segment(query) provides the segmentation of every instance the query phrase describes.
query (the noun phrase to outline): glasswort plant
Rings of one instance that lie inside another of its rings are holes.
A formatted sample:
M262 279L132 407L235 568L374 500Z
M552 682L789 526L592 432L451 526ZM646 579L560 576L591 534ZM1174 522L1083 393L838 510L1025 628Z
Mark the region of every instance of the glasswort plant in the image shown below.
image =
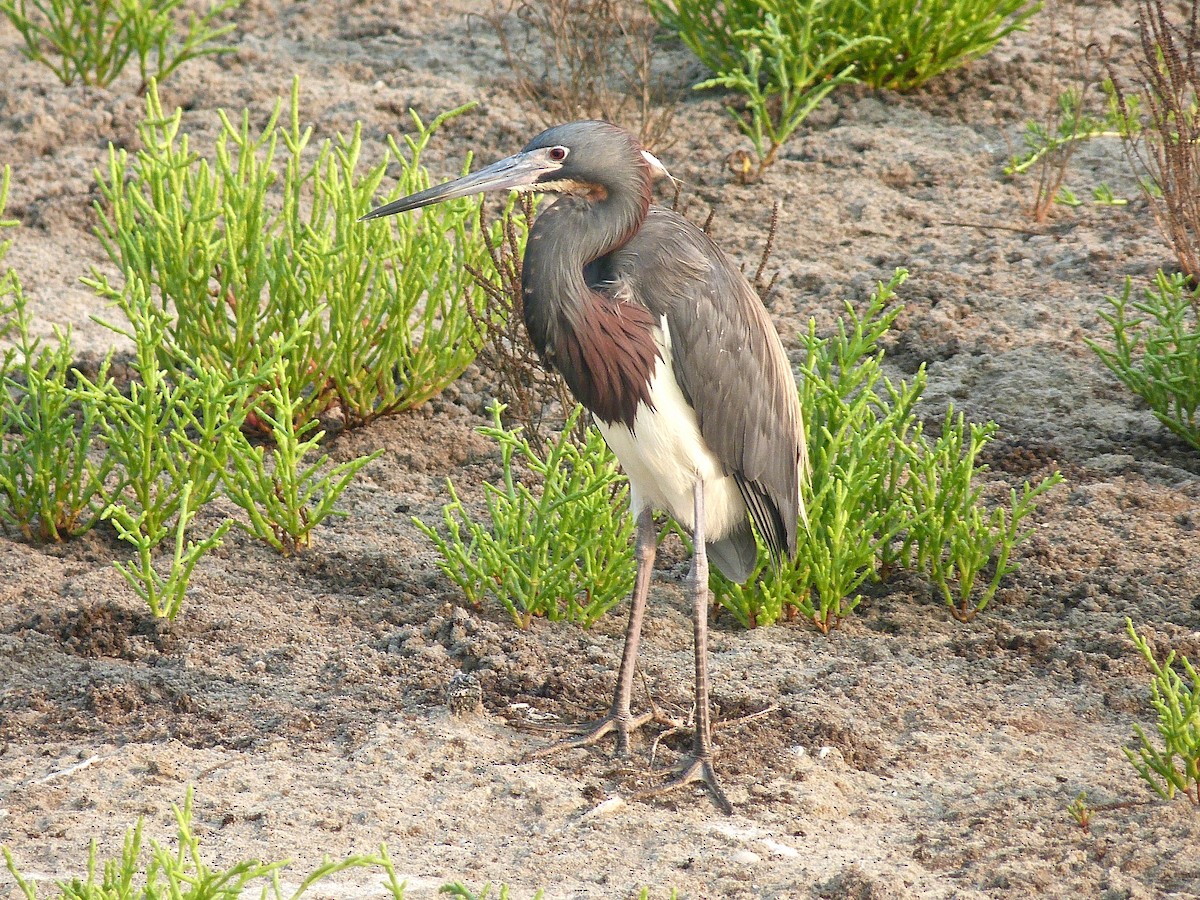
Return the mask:
M228 457L228 435L242 427L256 382L253 376L233 379L218 371L200 366L184 371L180 349L170 340L166 314L147 305L141 298L149 289L136 279L128 287L134 300L130 307L131 323L129 330L118 330L135 344L137 380L131 382L127 395L117 390L110 380L94 383L80 375L78 393L81 399L101 403L104 411L101 423L105 443L120 478L111 495L115 505L132 508L131 516L152 548L169 535L168 521L185 510L182 490L188 486L193 511L210 501L219 488ZM175 361L171 369L160 365L165 355Z
M758 160L754 168L747 163L742 173L743 180L754 180L773 162L781 146L819 103L838 85L860 80L872 86L907 90L986 52L1010 32L1023 27L1042 4L1025 0L851 0L648 0L651 13L678 36L715 75L695 87L724 87L745 97L746 113L732 111L742 131L751 139Z
M182 609L193 569L205 554L221 545L223 536L234 523L228 520L220 524L211 535L197 542L186 539L189 526L203 504L193 499L193 483L187 482L180 487L177 508L173 549L166 575L161 574L155 566L153 552L160 539L153 525L147 522L149 515L144 509L134 514L122 503L110 505L103 514L113 525L121 539L133 545L137 552L137 563L114 562L115 566L139 598L146 602L154 616L172 621Z
M1102 117L1092 113L1087 106L1091 85L1085 82L1081 88L1068 89L1059 95L1057 104L1047 122L1032 120L1026 123L1024 135L1025 153L1014 155L1003 171L1006 176L1015 177L1036 168L1038 174L1035 195L1028 212L1035 221L1042 222L1047 219L1054 204L1080 205L1065 183L1070 160L1082 142L1103 137L1126 137L1136 130L1136 105L1132 100L1125 111L1117 104L1110 80L1102 86L1108 98L1107 110ZM1118 205L1109 188L1105 185L1096 192L1096 201Z
M761 547L756 572L745 585L732 584L715 572L709 578L716 600L746 627L772 623L782 615L800 614L826 633L858 607L860 586L899 566L911 568L931 581L956 619L968 621L989 604L1003 577L1015 569L1010 554L1030 533L1019 525L1033 510L1036 499L1062 479L1058 473L1012 493L1010 507L987 508L973 479L984 469L976 463L979 452L995 432L995 425L967 425L962 417L948 410L940 438L931 442L916 419L915 409L926 384L923 367L910 382L894 383L882 373L883 352L878 345L902 308L893 304L894 291L907 277L900 269L887 284L880 284L861 316L850 307L831 338L818 338L813 323L801 338L807 352L800 392L813 475L805 499L807 514L795 560L773 568ZM991 574L980 590L981 577L991 565Z
M830 11L844 0L688 0L648 0L652 14L676 33L715 75L695 85L696 90L723 86L744 96L747 110L729 109L740 129L751 141L757 158L753 167L747 163L734 173L743 181L755 181L773 163L782 145L829 93L840 84L853 81L854 64L849 55L857 43L873 38L851 36L830 26L833 16Z
M327 454L306 465L305 458L316 451L325 435L314 420L297 426L297 411L304 399L293 393L281 351L272 367L260 373L267 381L255 404L273 442L273 446L254 445L241 430L227 432L229 465L223 475L225 495L247 513L250 524L234 523L287 556L309 548L313 529L331 515L344 515L332 507L361 468L380 456L383 450L330 467Z
M1200 449L1200 289L1192 286L1184 275L1166 275L1160 269L1153 285L1143 291L1142 300L1131 302L1132 281L1127 277L1121 296L1106 298L1110 310L1101 310L1099 316L1112 328L1112 344L1107 346L1089 339L1087 344L1121 383L1146 402L1157 419L1171 431L1196 449Z
M872 86L904 91L916 89L931 79L986 54L1007 35L1027 27L1030 18L1042 8L1041 0L875 0L867 3L844 0L838 7L837 25L847 34L866 34L884 39L858 44L853 53L860 80Z
M1138 744L1137 748L1124 748L1124 753L1144 781L1163 799L1172 800L1178 790L1194 804L1200 805L1200 676L1186 657L1179 657L1179 664L1183 670L1182 676L1175 670L1176 654L1172 649L1161 664L1156 660L1147 640L1135 630L1131 620L1126 618L1126 629L1136 648L1147 664L1153 676L1151 687L1151 703L1157 714L1156 727L1163 745L1161 750L1154 746L1140 726L1135 724L1134 729Z
M340 860L328 860L304 877L295 889L286 892L279 875L287 866L286 860L266 864L256 859L242 860L225 869L213 868L200 852L200 842L193 825L193 792L189 786L183 806L172 805L176 828L176 850L151 839L148 851L144 848L144 827L141 819L126 834L119 857L99 863L95 840L90 843L85 877L55 883L57 900L240 900L245 894L263 900L297 900L312 887L347 869L378 868L383 871L382 891L393 900L403 900L404 889L385 845L376 854L355 854ZM21 873L8 846L2 848L7 868L24 900L37 900L37 883Z
M911 425L915 403L925 382L922 370L915 385L894 387L881 372L882 354L876 344L900 312L899 306L888 307L907 273L900 270L887 285L880 285L863 316L847 305L849 327L840 319L836 334L827 340L817 337L813 321L800 337L807 353L799 386L812 472L804 498L808 521L801 526L797 558L776 568L768 566L765 552L760 550L759 571L744 585L736 585L710 572L710 582L718 603L729 609L743 625L771 624L782 614L798 612L826 633L852 612L861 600L857 589L876 573L877 561L906 522L907 508L900 494L898 459L903 459L897 446Z
M57 541L83 532L94 526L106 504L105 483L114 461L107 455L94 459L91 451L99 430L100 406L89 399L75 403L68 389L73 357L69 332L57 334L56 344L47 347L31 335L31 319L20 281L14 269L0 269L0 336L14 342L0 357L0 522L14 527L28 539ZM5 208L11 170L7 166L0 170L0 216ZM0 241L0 264L4 260L12 241ZM16 221L0 219L0 227L14 227ZM107 360L101 368L100 381L106 377Z
M152 80L162 81L187 61L203 56L232 52L233 48L213 45L236 27L232 23L218 25L224 14L240 6L243 0L213 0L205 13L189 12L185 31L180 29L186 0L0 0L0 10L25 39L24 55L50 68L65 85L78 80L87 85L106 86L116 79L135 55L141 79L138 94L144 93Z
M291 336L295 322L306 320L312 325L286 358L298 425L331 411L350 428L422 403L455 379L475 357L486 318L484 296L467 271L481 266L487 255L472 200L445 203L415 215L364 224L357 217L372 206L390 164L399 164L398 193L411 193L430 184L419 157L439 125L469 107L442 114L427 127L416 116L406 152L392 142L388 160L360 173L361 136L358 130L310 149L311 128L301 128L297 80L286 108L280 102L262 131L251 131L248 110L236 122L222 113L214 163L196 156L181 126L181 110L165 115L153 85L147 97L147 117L140 127L143 148L132 154L111 147L107 170L97 175L102 195L99 235L110 257L124 273L126 287L114 286L97 273L92 280L100 292L127 308L133 301L171 313L173 340L189 361L233 376L267 366L272 338ZM153 290L131 296L127 286L136 278ZM265 433L270 428L251 415L247 425Z
M484 484L487 514L483 522L471 516L448 478L446 485L452 501L443 507L443 527L441 531L415 518L414 523L434 544L442 558L437 565L463 592L465 599L478 608L489 595L498 598L518 626L526 629L535 616L590 625L632 590L634 575L632 543L633 523L626 508L627 488L611 453L594 427L588 430L582 445L572 437L583 408L576 406L558 436L541 456L520 434L520 429L507 430L501 423L502 405L492 406L493 426L478 429L500 443L502 484ZM537 493L520 480L515 461L523 463L541 482Z
M1003 577L1018 568L1011 561L1012 551L1033 533L1021 529L1021 522L1034 511L1037 498L1063 480L1057 471L1034 485L1026 483L1019 492L1012 488L1008 508L998 504L989 510L981 499L982 489L974 484L974 477L986 469L975 461L997 430L994 423L967 425L961 413L948 410L940 437L931 445L918 428L913 442L902 448L910 458L904 490L912 512L912 524L907 528L899 559L931 579L952 615L961 622L971 621L994 598ZM975 590L989 565L992 573L980 591Z
M69 385L74 357L69 332L58 332L55 346L42 346L40 340L31 337L25 298L18 282L14 281L17 328L16 360L0 377L0 495L6 503L0 506L0 520L15 527L28 539L57 542L86 532L98 522L107 501L106 481L116 462L109 452L92 453L102 432L104 406L97 396L74 394ZM107 380L108 360L101 365L98 381Z

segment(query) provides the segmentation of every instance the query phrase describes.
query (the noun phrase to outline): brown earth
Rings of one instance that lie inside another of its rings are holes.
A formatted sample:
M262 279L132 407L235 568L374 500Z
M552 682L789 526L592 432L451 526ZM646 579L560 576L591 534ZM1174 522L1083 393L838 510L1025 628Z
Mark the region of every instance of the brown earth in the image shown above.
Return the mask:
M447 474L474 500L498 464L495 450L479 435L487 378L474 372L429 407L338 438L335 458L385 448L342 500L349 517L321 527L311 553L291 561L236 533L196 571L186 613L168 631L146 618L110 563L126 552L105 529L50 548L0 537L0 837L27 872L47 880L81 873L89 839L111 854L138 815L159 841L173 836L169 807L195 785L197 830L213 862L292 857L299 873L322 858L388 845L414 897L430 897L445 880L510 882L518 896L631 898L641 885L690 897L1200 897L1200 819L1194 806L1156 801L1121 755L1136 722L1151 728L1146 674L1123 631L1126 615L1167 645L1200 659L1200 459L1109 376L1083 340L1105 334L1095 311L1128 274L1141 283L1171 260L1115 141L1093 141L1074 161L1069 182L1082 197L1104 180L1128 206L1059 208L1046 226L1027 219L1033 179L1006 180L1001 173L1028 117L1044 115L1067 79L1074 46L1134 35L1129 4L1096 0L1073 13L1045 13L989 56L910 95L843 89L814 114L759 185L732 184L723 160L742 145L715 96L686 92L662 158L685 183L694 217L715 208L714 237L737 258L756 263L776 197L782 202L775 264L782 272L771 310L788 345L810 316L828 330L844 299L860 301L898 265L912 270L890 351L893 376L930 370L922 417L937 424L950 402L973 420L999 422L987 495L1061 468L1067 480L1041 504L1035 530L994 604L970 626L955 623L924 583L908 578L874 589L853 618L827 638L797 623L746 632L721 619L711 640L720 720L777 705L772 714L718 734L719 762L737 814L725 818L701 792L682 791L653 803L600 804L646 780L651 743L643 738L631 762L614 761L606 747L522 763L546 739L514 728L520 703L573 722L605 706L620 652L623 617L618 610L589 631L539 621L520 633L499 609L463 609L409 517L437 515ZM468 149L485 161L516 150L541 128L538 114L511 99L496 38L469 14L491 6L482 0L249 0L237 15L236 54L187 64L162 89L203 151L212 145L219 109L249 109L258 124L299 72L304 116L321 138L363 121L369 159L381 156L384 136L404 130L410 105L426 116L473 99L481 107L447 126L426 159L438 176L456 173ZM0 161L14 167L9 213L21 221L11 258L33 300L39 332L70 323L81 351L103 350L113 339L89 318L102 308L78 277L107 263L92 231L93 176L111 141L132 148L142 105L130 76L108 89L66 87L20 55L17 32L0 24ZM691 653L681 554L661 560L641 663L658 703L687 712ZM454 718L445 707L445 687L456 672L472 671L481 683L484 712ZM377 894L373 877L355 872L322 895ZM665 50L680 89L701 74L680 49ZM1066 806L1082 791L1095 809L1089 832L1073 823ZM684 744L680 735L664 738L653 765L668 766Z

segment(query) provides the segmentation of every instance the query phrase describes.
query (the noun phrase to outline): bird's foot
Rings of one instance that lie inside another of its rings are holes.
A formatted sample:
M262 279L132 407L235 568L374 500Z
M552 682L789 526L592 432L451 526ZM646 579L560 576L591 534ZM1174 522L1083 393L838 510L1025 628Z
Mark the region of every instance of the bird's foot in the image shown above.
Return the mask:
M659 785L636 792L628 797L632 800L641 800L655 797L684 786L698 782L704 783L717 806L727 815L733 815L733 807L721 787L712 761L711 756L689 756L681 767L673 777Z
M629 753L629 736L655 718L655 712L648 712L635 716L629 714L621 715L611 712L597 721L572 725L545 725L531 726L533 731L550 732L567 730L578 731L576 735L527 753L523 759L528 760L540 758L565 750L594 745L611 732L616 734L616 755L626 757Z

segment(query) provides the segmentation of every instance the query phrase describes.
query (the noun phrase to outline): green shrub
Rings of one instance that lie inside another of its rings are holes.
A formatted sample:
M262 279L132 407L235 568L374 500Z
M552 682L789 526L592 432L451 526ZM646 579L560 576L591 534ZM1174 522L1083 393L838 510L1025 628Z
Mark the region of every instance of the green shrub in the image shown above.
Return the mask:
M1186 657L1178 658L1184 676L1175 671L1176 654L1172 649L1161 664L1156 660L1147 640L1136 632L1131 620L1126 618L1126 628L1136 648L1146 662L1153 676L1151 684L1151 703L1157 714L1156 728L1162 741L1163 749L1156 748L1139 725L1133 725L1138 744L1136 749L1124 748L1125 754L1145 782L1163 799L1172 800L1178 790L1194 804L1200 805L1200 676Z
M414 114L415 136L407 137L407 155L392 143L388 159L360 174L360 132L310 148L311 129L300 128L299 83L294 81L286 121L280 125L281 103L261 132L252 133L246 111L238 125L222 113L214 164L196 155L181 128L181 110L165 116L153 85L147 98L147 120L140 126L143 148L132 155L112 147L106 172L97 174L102 194L100 237L110 257L124 273L125 287L113 286L97 272L90 283L129 312L133 302L172 312L172 339L188 360L235 378L266 365L273 339L292 339L297 321L312 323L287 356L287 382L298 403L295 423L301 425L332 409L351 427L422 403L455 379L475 357L487 315L483 293L467 271L480 268L487 254L472 200L445 203L416 214L363 224L357 218L372 206L390 163L401 169L392 196L410 193L430 184L419 158L438 126L465 108L444 114L426 128ZM137 279L155 290L133 294L127 286ZM247 424L264 432L271 429L252 414Z
M141 820L126 834L120 857L98 864L95 840L90 844L86 877L56 882L56 900L238 900L248 892L262 900L297 900L311 888L335 874L349 869L380 868L384 875L382 890L394 900L403 900L404 889L385 846L381 846L378 854L349 856L339 861L327 861L307 875L293 891L285 892L280 874L286 869L286 861L267 863L254 859L240 861L225 870L212 868L200 854L200 842L193 829L192 792L189 787L183 808L172 805L177 829L176 850L152 840L147 853L143 846L143 824ZM25 900L37 900L37 885L21 874L10 849L2 847L6 865Z
M1000 39L1024 25L1042 4L1023 0L851 0L647 0L653 16L676 33L716 76L697 85L698 89L719 86L742 93L748 106L745 113L733 112L743 132L751 138L757 157L757 173L772 163L781 145L828 93L839 84L860 80L872 86L908 90L991 49Z
M0 397L0 494L6 503L0 507L0 520L16 528L29 540L58 541L87 531L97 523L107 502L106 480L113 468L114 460L109 454L92 453L102 430L103 406L90 397L78 403L69 386L73 356L69 332L59 332L54 346L43 346L40 340L31 338L25 299L18 282L14 281L18 338L15 359L0 377L4 389ZM106 378L108 360L101 367L100 379Z
M442 558L437 565L463 592L465 599L478 608L489 595L498 599L519 626L526 629L535 615L589 626L632 590L635 569L632 549L633 523L627 509L627 490L615 459L595 429L588 429L583 444L572 437L583 408L577 406L542 457L517 430L501 426L502 405L492 407L493 425L479 430L499 442L503 472L502 485L485 484L487 515L485 522L474 519L459 498L451 480L446 480L451 502L443 507L443 531L414 518L415 525L432 540ZM513 462L516 456L540 483L536 492L522 482Z
M755 181L774 160L780 148L811 112L837 86L854 80L853 50L865 39L831 29L835 8L845 0L675 0L647 0L652 14L681 38L715 75L695 85L697 89L721 87L741 94L745 100L745 111L729 108L741 131L750 138L757 158L753 167L747 162L737 174L742 181Z
M239 433L257 383L254 378L228 379L221 373L200 367L184 372L178 349L169 338L167 316L136 299L129 309L133 315L130 329L122 333L136 344L135 379L125 394L104 373L94 382L80 375L73 394L84 407L97 409L105 447L105 461L114 470L116 483L108 488L109 503L101 515L112 523L120 538L137 550L137 563L113 563L155 616L173 619L182 608L191 573L203 555L218 546L232 522L223 522L211 535L197 542L185 540L191 522L218 490L228 462L231 436ZM170 535L174 536L173 550L165 576L154 565L154 550ZM131 296L141 297L148 289L136 279L130 286ZM174 357L174 372L160 367L161 356Z
M345 515L332 507L359 470L382 454L383 450L330 467L327 454L306 465L305 458L316 451L325 435L314 422L296 426L297 410L304 400L295 394L286 377L286 366L281 352L273 368L264 373L267 383L258 398L259 413L269 430L272 446L254 445L241 430L230 432L229 466L224 473L224 493L249 515L249 526L237 521L238 526L288 556L310 547L312 530L330 515Z
M873 0L865 3L860 0L844 0L837 8L836 29L847 35L870 35L884 40L864 42L856 46L853 57L858 77L871 86L903 91L913 90L933 78L985 54L1007 35L1026 26L1029 20L1042 6L1041 0Z
M131 519L153 548L170 533L169 521L181 514L191 514L210 501L219 489L228 460L230 435L242 427L258 380L253 377L230 379L223 373L200 365L184 372L180 351L169 336L170 324L165 314L143 302L147 287L135 278L129 285L131 328L122 333L136 344L134 368L138 377L130 383L128 393L118 390L111 380L92 381L80 376L79 398L101 405L104 442L120 480L111 493L115 506L132 508ZM190 512L184 509L183 492L186 485L190 493ZM164 357L174 360L170 368L161 365Z
M0 500L0 520L29 539L60 540L87 530L97 521L105 505L104 482L113 465L109 458L92 459L91 450L98 432L100 411L94 403L73 404L68 388L73 358L69 333L58 333L54 346L45 346L30 334L32 324L21 283L14 269L0 269L0 336L12 342L0 355ZM5 209L10 178L9 166L0 170L0 217ZM0 241L0 264L10 248L11 241ZM16 221L0 219L0 228L16 226Z
M1087 344L1122 383L1149 405L1156 418L1175 434L1196 449L1200 449L1200 348L1200 291L1179 274L1169 276L1159 270L1153 285L1143 291L1143 300L1131 302L1133 282L1127 277L1121 296L1105 298L1111 310L1098 313L1112 329L1112 343L1107 345L1088 339Z
M785 611L798 611L824 632L835 626L859 604L858 587L874 573L877 558L905 522L895 466L897 435L907 428L919 390L905 388L894 407L888 407L879 393L881 387L893 388L881 371L882 355L874 347L900 310L884 311L903 276L899 275L876 293L866 314L859 318L848 305L851 329L841 320L834 338L818 339L813 321L801 338L807 357L798 383L812 475L803 496L808 521L801 526L797 558L774 569L760 548L760 569L744 586L731 583L718 573L709 577L717 602L729 609L747 627L774 622Z
M847 45L847 56L836 65L854 64L856 77L871 86L903 90L914 89L934 77L987 53L1004 37L1024 27L1041 6L1040 0L877 0L817 0L647 0L653 15L669 28L714 72L729 72L741 66L751 50L759 46L768 20L773 18L791 52L825 54ZM832 73L828 68L817 75L825 77Z
M232 52L232 48L212 45L234 29L234 24L217 25L224 14L240 6L243 0L213 0L205 13L188 12L185 31L181 29L185 0L0 0L0 10L24 38L24 53L29 59L48 66L64 84L108 85L120 75L129 61L136 56L141 80L138 93L144 92L152 79L162 81L187 61L202 56Z
M847 304L847 316L830 339L817 338L814 323L801 338L807 354L799 387L812 471L804 496L808 521L801 529L796 560L775 567L760 547L758 568L745 585L733 584L715 572L709 580L716 599L747 627L775 622L781 615L800 614L827 633L860 603L859 586L898 566L909 567L931 580L957 619L968 620L988 604L1004 575L1012 571L1011 551L1028 536L1018 525L1033 508L1033 500L1061 480L1057 474L1012 496L1012 508L986 510L972 481L982 469L976 464L977 454L994 432L994 425L967 427L961 415L948 411L940 439L931 443L916 420L915 409L926 384L922 367L911 382L892 383L882 372L883 351L877 346L902 308L892 305L895 290L907 275L900 269L887 285L880 284L862 316ZM987 565L995 565L989 583L979 590L978 577Z
M115 564L138 595L149 604L154 615L173 619L180 611L192 570L204 554L218 546L227 529L236 524L287 555L309 546L313 529L335 511L333 505L358 471L379 453L328 468L326 455L305 466L304 458L315 450L324 432L313 434L316 423L294 424L299 401L286 379L288 357L313 328L310 319L297 322L290 340L272 340L260 369L251 375L230 374L191 364L171 336L167 313L144 302L145 286L136 277L128 284L130 330L120 332L135 343L137 379L130 384L128 394L118 391L111 381L80 379L79 400L100 409L108 462L120 476L104 515L138 554L137 564ZM185 533L196 514L223 486L228 497L249 515L249 524L231 520L221 524L207 539L185 543ZM274 446L254 446L242 430L252 412L265 422ZM153 563L153 550L172 533L176 539L167 575L160 574Z
M1020 492L1012 488L1007 509L1000 504L988 509L981 499L981 488L974 485L974 478L987 468L977 464L978 454L997 432L994 423L966 425L961 413L957 417L949 410L939 439L931 445L917 428L914 441L903 449L909 461L903 492L913 516L904 533L898 563L910 566L931 580L953 616L960 621L969 622L991 602L1003 577L1018 568L1011 560L1012 551L1032 534L1031 529L1021 530L1021 522L1035 510L1038 497L1063 480L1057 471L1034 486L1026 482ZM992 572L980 591L976 589L989 566Z

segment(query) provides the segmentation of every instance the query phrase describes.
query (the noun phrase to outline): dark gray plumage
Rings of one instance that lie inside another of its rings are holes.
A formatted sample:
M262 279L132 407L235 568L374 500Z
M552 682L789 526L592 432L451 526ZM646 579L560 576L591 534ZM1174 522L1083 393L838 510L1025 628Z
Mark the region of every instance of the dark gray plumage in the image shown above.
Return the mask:
M610 712L579 737L553 747L589 745L614 730L619 754L628 752L629 735L652 717L630 713L634 668L656 546L653 509L662 508L695 534L695 552L688 584L693 595L696 671L696 728L692 759L660 790L697 780L706 784L723 809L731 809L713 770L706 646L709 554L728 578L743 582L754 567L756 551L749 515L776 558L794 556L802 510L800 487L808 467L796 385L784 349L758 297L742 274L707 236L676 213L651 205L651 182L667 171L627 133L609 123L586 121L549 128L516 154L465 177L390 203L363 217L373 218L487 190L528 190L561 195L539 214L530 234L523 267L525 322L543 361L559 371L577 398L590 410L630 479L632 511L637 518L637 576L616 693Z
M614 253L614 268L655 316L665 316L675 345L674 372L683 394L696 412L702 437L735 480L763 539L776 557L794 557L800 513L800 474L808 469L795 382L786 356L762 303L743 275L706 234L672 211L652 206L642 228L626 246ZM739 533L739 543L746 545L753 567L754 541L747 528ZM750 571L723 572L734 581L744 581Z

